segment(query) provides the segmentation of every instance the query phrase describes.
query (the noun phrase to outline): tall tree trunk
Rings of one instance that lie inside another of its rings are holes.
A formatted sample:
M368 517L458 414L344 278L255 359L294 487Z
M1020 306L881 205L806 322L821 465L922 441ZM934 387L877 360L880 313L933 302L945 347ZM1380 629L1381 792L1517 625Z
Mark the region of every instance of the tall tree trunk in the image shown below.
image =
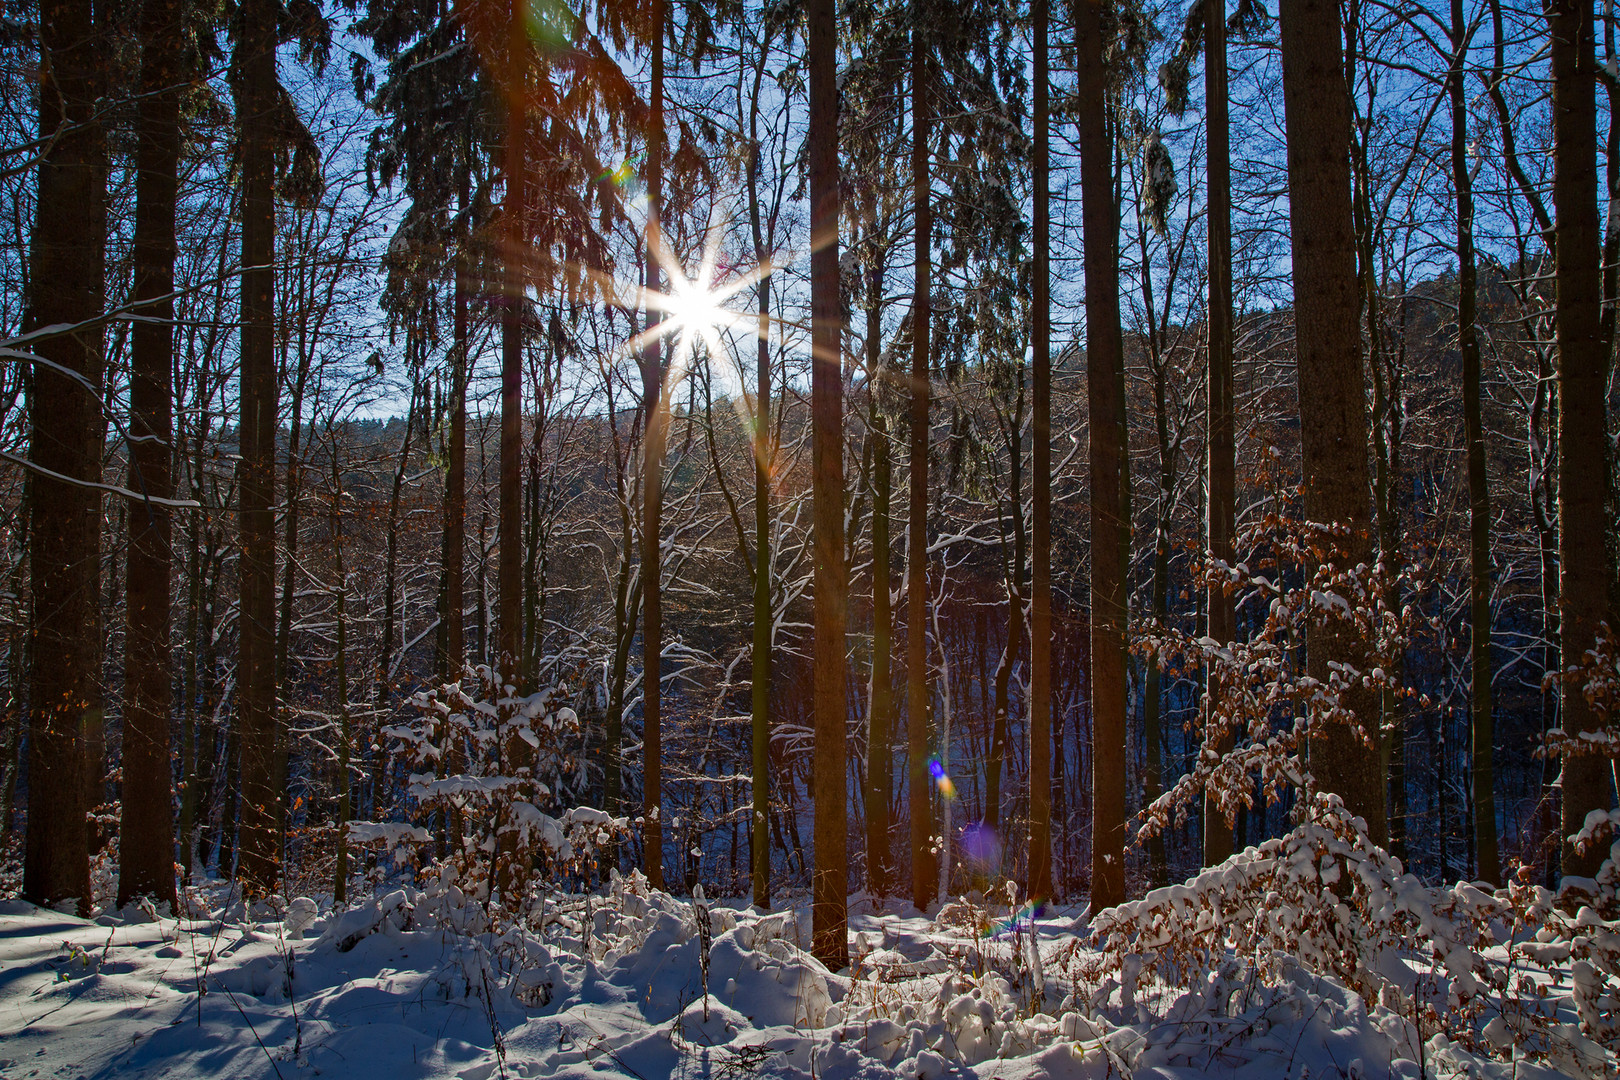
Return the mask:
M870 397L868 422L874 442L872 472L873 494L872 548L873 554L873 612L871 688L868 741L867 854L869 890L879 898L889 896L895 885L891 831L894 707L892 683L893 621L891 551L892 457L888 419L883 403L889 376L881 354L881 300L884 277L881 252L877 250L874 236L873 265L867 269L866 348ZM875 198L869 201L869 229L876 230Z
M459 681L466 659L464 637L464 558L466 534L466 399L470 341L468 319L470 259L470 237L463 236L454 263L455 272L449 406L449 440L444 495L443 577L443 657L441 661L441 679ZM469 165L463 160L459 177L461 213L471 214Z
M84 915L90 900L84 775L84 729L97 702L99 648L86 631L97 620L100 499L96 491L74 481L100 481L100 401L104 359L101 327L97 325L39 340L32 350L47 363L32 366L29 391L30 461L39 469L28 477L31 590L29 808L24 858L23 898L45 906L76 898ZM97 111L106 46L90 0L45 0L40 5L39 133L45 148L39 160L26 332L98 319L104 308L107 150Z
M338 810L335 825L336 858L334 872L334 902L340 905L346 903L349 872L347 826L351 817L352 781L350 767L352 738L348 688L346 599L347 587L343 547L342 499L343 491L337 432L332 431L331 481L333 486L330 525L336 595L335 614L336 622L335 667L337 703L339 722L337 753Z
M1124 867L1126 747L1126 562L1128 554L1123 485L1125 464L1122 337L1120 328L1116 206L1099 0L1084 0L1074 8L1079 68L1077 128L1081 158L1091 494L1091 699L1093 723L1093 824L1091 900L1093 913L1126 900Z
M1024 373L1021 365L1018 370L1016 403L1008 424L1010 471L1009 507L1013 526L1013 554L1007 575L1008 603L1005 647L994 676L993 720L986 772L986 799L984 809L984 824L996 835L1000 830L1001 788L1009 726L1011 673L1023 651L1024 611L1024 569L1027 542L1023 506L1023 463L1022 444Z
M805 6L808 26L809 110L808 148L811 214L812 428L814 551L814 612L813 679L815 755L813 773L815 812L812 894L812 950L816 958L835 971L847 965L847 851L845 628L847 588L843 530L842 317L839 262L839 187L836 5L830 0L809 0Z
M1297 360L1304 471L1304 514L1308 521L1347 527L1334 562L1352 567L1371 561L1371 517L1355 237L1349 165L1350 119L1338 5L1321 0L1284 0L1281 9L1285 115L1288 133L1288 162ZM1377 843L1386 841L1385 789L1379 749L1367 745L1347 724L1313 727L1310 742L1311 771L1320 790L1338 793L1352 813L1363 817ZM1325 683L1332 663L1347 663L1358 668L1365 664L1365 645L1349 626L1313 624L1307 630L1308 671ZM1347 694L1345 703L1360 723L1377 731L1377 691L1358 689Z
M907 556L907 700L910 843L912 863L912 901L917 908L926 910L934 895L932 784L929 771L930 698L927 665L927 611L928 589L927 550L931 286L931 186L929 166L930 109L927 82L927 50L920 7L914 2L912 39L914 248L910 436L910 484Z
M276 126L276 12L267 0L245 0L239 19L235 80L236 110L241 131L242 207L241 379L239 500L241 536L238 683L241 795L238 853L240 881L247 896L266 896L280 886L281 864L277 808L281 795L273 781L277 732L274 624L276 442L278 386L274 347L275 233L274 179Z
M155 501L172 497L173 427L172 419L173 299L176 206L180 141L178 84L181 53L180 0L146 0L141 11L141 103L138 121L136 235L134 301L152 301L132 330L131 415L131 465L135 475L131 488ZM173 791L170 751L170 512L163 502L149 501L131 507L126 587L125 700L119 906L145 895L176 910Z
M1610 387L1615 360L1617 309L1620 304L1620 215L1617 211L1616 196L1620 191L1620 73L1610 74L1620 62L1615 39L1615 19L1612 7L1603 15L1605 60L1599 67L1609 106L1605 149L1605 192L1609 201L1602 237L1601 264L1603 268L1600 346L1604 362L1603 386ZM1606 618L1611 629L1620 629L1620 467L1620 444L1616 443L1606 421L1604 466L1605 470L1605 572L1608 583ZM1620 758L1610 758L1611 779L1620 788Z
M398 574L398 539L401 500L410 453L415 417L423 391L413 386L388 504L387 539L383 579L384 603L383 623L373 691L375 717L373 721L374 743L371 788L371 820L380 820L387 774L388 754L382 749L386 744L382 731L390 709L390 687L398 620L396 595ZM458 661L450 674L440 673L445 678L459 678L460 666ZM453 405L452 438L455 430ZM464 326L465 307L461 311ZM453 448L450 460L456 460ZM447 480L447 491L453 483ZM462 412L463 434L465 416Z
M662 647L661 534L662 484L668 416L661 344L650 332L641 359L646 415L642 475L643 728L643 823L646 873L652 887L663 888L661 798L661 654ZM652 0L652 44L651 129L647 138L647 173L649 217L645 242L645 291L651 298L661 290L659 259L664 247L660 220L664 139L663 107L665 0ZM649 332L664 316L649 299L646 324Z
M1207 495L1206 522L1209 558L1230 565L1236 561L1234 355L1229 118L1225 0L1205 0L1205 89L1207 140L1208 271L1206 420L1207 434ZM1217 865L1233 852L1233 825L1206 796L1202 818L1204 866ZM1212 583L1208 589L1208 637L1223 644L1237 639L1236 602L1222 584ZM1223 753L1230 747L1230 739L1221 739L1215 749ZM1219 692L1218 684L1207 687L1210 700Z
M1051 867L1052 679L1051 566L1051 428L1050 257L1048 0L1034 0L1032 15L1034 25L1033 92L1034 149L1032 427L1032 600L1030 662L1028 896L1039 901L1054 895Z
M1467 106L1465 84L1469 31L1461 0L1450 0L1452 57L1449 90L1452 119L1451 160L1457 215L1458 299L1458 333L1463 365L1464 426L1469 497L1470 549L1471 682L1473 813L1478 877L1493 884L1501 884L1494 791L1491 638L1490 508L1482 411L1482 357L1476 328L1477 276L1472 234L1474 207L1468 156Z
M200 554L201 512L193 512L187 521L188 555L186 567L187 587L182 688L181 778L179 828L180 858L183 882L191 883L194 864L194 837L201 803L199 787L199 741L197 699L200 686L200 655L203 647L200 638L201 573Z
M527 172L526 147L528 66L530 58L525 9L514 0L509 20L505 117L504 294L501 312L501 386L499 472L497 645L493 662L506 678L515 678L522 633L521 433L522 423L523 315L527 305Z
M1170 544L1170 515L1175 494L1177 448L1170 438L1168 409L1166 363L1161 354L1152 358L1156 438L1159 461L1159 481L1150 602L1150 618L1154 624L1161 625L1168 619L1168 587ZM1145 664L1143 715L1143 735L1145 754L1143 786L1143 806L1151 806L1163 791L1162 677L1156 653L1148 653ZM1168 883L1168 864L1163 831L1155 831L1147 840L1152 887L1158 887ZM1155 343L1151 352L1159 354L1159 347Z
M1151 272L1142 274L1142 301L1147 323L1147 357L1152 376L1151 392L1154 406L1155 438L1158 466L1153 556L1151 570L1149 618L1154 625L1162 625L1168 619L1168 581L1170 550L1170 517L1175 499L1179 442L1172 439L1170 428L1167 362L1154 300ZM1145 659L1144 688L1142 708L1144 755L1142 805L1147 808L1157 801L1163 790L1162 674L1156 653L1150 652ZM1168 864L1163 830L1156 830L1146 839L1151 886L1156 888L1168 882ZM1151 265L1146 222L1137 223L1138 246L1144 268Z
M757 289L757 352L753 434L755 538L751 691L751 780L752 810L750 834L752 894L756 908L770 907L770 848L769 841L771 644L774 618L771 599L773 561L770 531L771 469L773 454L770 438L771 392L771 277L767 274L760 279ZM750 100L750 136L754 149L749 160L748 183L749 213L757 267L763 269L770 261L761 215L759 188L760 151L756 133L764 61L763 54L756 69L753 94Z
M1601 277L1597 204L1594 26L1591 0L1555 0L1549 5L1553 88L1554 177L1557 286L1560 632L1566 667L1591 650L1607 605L1604 505L1607 444L1604 376L1606 365L1600 344ZM1598 755L1565 755L1562 772L1562 832L1565 837L1564 874L1594 876L1606 853L1595 845L1582 854L1568 845L1567 837L1581 830L1588 812L1609 807L1609 775ZM1603 725L1578 685L1562 686L1562 730L1572 735L1601 730Z
M303 490L303 406L311 372L312 355L307 345L308 302L309 296L304 273L306 260L300 260L297 285L289 283L283 294L283 316L288 305L296 305L298 324L297 366L292 376L292 396L288 430L282 574L274 638L274 685L279 688L288 687L301 531ZM288 785L291 751L290 702L278 699L272 787L277 794L276 807L277 846L284 852L288 833ZM281 370L287 373L286 352L291 333L284 331Z

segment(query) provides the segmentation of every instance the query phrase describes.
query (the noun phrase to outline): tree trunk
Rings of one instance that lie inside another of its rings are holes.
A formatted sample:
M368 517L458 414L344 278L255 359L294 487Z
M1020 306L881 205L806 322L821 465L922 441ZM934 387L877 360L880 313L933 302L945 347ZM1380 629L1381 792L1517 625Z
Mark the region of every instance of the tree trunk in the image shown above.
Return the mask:
M274 640L275 472L278 385L274 347L275 167L276 15L268 0L245 0L237 48L235 90L241 145L242 194L241 379L239 500L241 541L238 682L241 805L238 843L239 875L246 896L268 896L280 886L281 866L277 805L281 795L273 783L277 729Z
M1024 374L1021 364L1016 378L1017 388L1016 403L1008 424L1010 479L1009 508L1011 513L1014 539L1011 565L1007 573L1008 605L1005 648L994 676L993 720L986 772L986 799L984 809L984 823L996 836L1000 833L1001 787L1009 728L1011 674L1023 650L1024 610L1024 568L1027 541L1023 508L1023 465L1022 442Z
M929 156L930 113L926 69L927 46L920 26L913 26L912 51L913 129L912 154L915 248L912 324L913 351L911 375L910 486L907 559L907 700L910 843L912 863L912 901L918 909L925 910L933 899L936 874L931 853L934 831L928 756L930 705L926 646L928 585L927 540L930 370L931 240L932 225Z
M1207 139L1208 270L1206 419L1207 433L1207 499L1206 522L1209 559L1230 565L1236 561L1235 540L1235 429L1230 162L1227 53L1224 0L1205 0L1205 88ZM1202 818L1204 866L1218 865L1233 852L1233 826L1207 797ZM1208 636L1221 644L1236 640L1236 599L1219 583L1208 586ZM1216 752L1225 754L1232 741L1227 737L1217 741ZM1211 700L1220 688L1211 684L1207 691Z
M527 79L530 56L524 10L515 1L509 18L505 118L504 293L501 317L500 471L499 475L497 648L492 662L504 678L515 678L522 634L521 433L522 424L523 314L527 304L527 164L526 157Z
M1075 7L1080 107L1077 118L1082 187L1091 496L1091 700L1093 719L1093 826L1091 899L1093 913L1125 901L1126 668L1125 663L1127 530L1123 494L1125 444L1123 386L1123 350L1120 326L1117 245L1118 217L1115 198L1100 2L1086 0Z
M332 432L332 484L331 531L336 597L335 675L339 726L337 752L337 781L339 797L335 835L336 853L333 896L336 905L346 904L349 870L347 836L347 825L351 817L352 781L350 767L352 734L349 707L347 654L346 577L343 549L342 501L343 497L342 472L339 462L337 434Z
M84 773L84 732L97 696L99 650L85 629L98 621L99 493L72 481L100 481L99 400L104 361L102 331L96 326L40 340L31 350L58 369L33 365L29 391L30 461L40 469L28 477L31 588L29 809L24 859L23 898L45 906L76 897L84 915L90 899ZM39 133L46 148L40 157L25 332L97 319L102 313L106 220L106 141L96 113L106 46L89 0L45 0L38 11L42 64L39 70ZM84 377L93 392L64 371Z
M1501 884L1494 794L1491 632L1490 508L1482 411L1482 358L1476 327L1477 276L1472 234L1474 207L1468 156L1467 105L1464 85L1469 32L1461 0L1451 0L1451 46L1453 54L1449 85L1452 126L1451 160L1457 215L1458 299L1458 329L1463 368L1464 424L1469 498L1472 758L1474 836L1478 859L1477 876L1491 884Z
M1604 376L1606 367L1599 336L1601 281L1597 203L1594 26L1591 0L1555 0L1550 6L1553 109L1557 305L1560 630L1566 669L1593 647L1607 604L1604 504L1607 443ZM1564 756L1562 792L1563 871L1567 875L1593 876L1607 853L1595 845L1583 853L1573 850L1566 838L1582 829L1588 812L1610 806L1609 775L1600 756L1584 754ZM1572 737L1604 727L1577 684L1562 685L1561 726Z
M181 53L180 0L146 0L141 11L141 102L138 120L135 302L151 300L132 330L131 413L130 421L132 489L154 500L172 497L173 426L172 422L173 302L177 176L180 142L178 84ZM119 906L145 895L176 910L173 787L170 753L170 512L165 503L150 501L131 507L127 574L122 821L120 825Z
M1034 0L1033 104L1034 148L1032 427L1032 600L1030 662L1028 896L1038 901L1054 895L1051 867L1052 679L1051 564L1051 428L1050 257L1048 0Z
M894 704L892 685L893 614L892 609L891 529L892 467L889 424L883 402L888 376L881 354L881 300L884 278L880 252L873 251L874 264L868 271L866 343L870 398L869 424L874 442L872 547L873 555L873 612L871 688L868 742L867 852L869 889L877 897L887 897L895 887L890 814L892 791ZM868 226L876 229L875 207Z
M390 686L398 618L396 598L396 584L398 576L398 543L400 508L420 391L413 387L388 504L388 530L383 580L384 602L384 617L373 692L374 700L373 741L377 747L374 751L371 787L371 820L382 820L382 808L389 756L382 731L390 709ZM456 661L452 674L442 672L442 677L459 679L460 661ZM452 405L452 439L456 429L454 405ZM463 411L461 416L463 437L465 415ZM454 485L452 480L446 482L447 491ZM458 560L456 578L458 585L460 577ZM464 321L465 309L463 304L460 313ZM451 462L457 457L452 447ZM447 525L446 536L452 532ZM453 463L450 471L456 475Z
M1350 119L1338 5L1321 0L1285 0L1281 8L1285 114L1288 132L1288 161L1297 361L1304 472L1304 515L1309 522L1347 527L1332 561L1351 567L1371 561L1371 517L1355 237L1349 166ZM1319 790L1338 793L1351 812L1364 818L1376 843L1386 841L1385 787L1378 747L1366 744L1348 724L1311 728L1310 767ZM1308 672L1325 683L1332 663L1365 664L1365 644L1349 626L1312 623L1307 630ZM1361 725L1376 728L1379 701L1376 691L1356 689L1344 701Z
M455 279L449 410L449 442L444 493L443 584L444 655L441 661L441 679L459 682L466 659L464 637L464 563L466 520L466 399L470 341L468 321L470 258L469 237L463 237L454 264ZM471 214L469 165L464 161L461 166L459 204L463 214Z
M847 964L847 852L845 631L847 587L843 532L842 325L839 260L839 187L836 5L830 0L811 0L806 5L810 91L808 143L811 216L812 417L813 436L814 602L813 681L815 756L813 770L815 813L812 895L812 950L815 957L836 972Z
M662 483L668 416L660 339L650 332L664 315L649 302L646 316L649 335L641 359L646 417L642 475L643 731L643 828L647 879L654 888L663 888L661 800L661 659L662 642L661 539ZM653 0L652 82L650 108L653 123L647 138L647 171L649 218L645 243L645 290L650 298L661 290L659 259L663 246L660 221L664 138L663 98L665 7L663 0Z
M289 669L301 532L303 488L303 406L311 369L312 354L307 346L308 294L305 277L300 272L296 286L290 282L282 293L284 318L287 305L297 305L298 333L297 365L292 377L292 396L288 430L282 574L274 640L274 685L279 688L289 687ZM276 828L278 849L284 851L288 832L288 784L291 750L290 702L278 699L272 787L276 793ZM284 331L280 369L287 373L286 351L291 332Z
M1179 442L1172 439L1170 427L1167 362L1154 301L1151 273L1142 274L1142 301L1147 323L1146 339L1154 410L1155 440L1158 462L1154 548L1151 570L1149 621L1154 625L1163 625L1168 617L1168 582L1170 551L1170 517L1175 499ZM1159 799L1163 789L1162 675L1156 652L1149 652L1145 659L1144 690L1142 709L1144 754L1142 806L1146 809ZM1168 864L1163 830L1156 830L1146 839L1151 886L1156 888L1168 882ZM1136 229L1143 267L1151 265L1146 222L1139 222Z
M770 844L769 840L771 651L774 620L771 597L773 566L770 526L771 469L773 454L770 438L771 392L771 277L765 273L757 287L757 357L753 439L755 539L751 689L751 783L752 805L750 836L752 893L755 906L764 910L770 903ZM760 153L757 130L761 86L765 71L763 46L755 71L749 116L752 151L749 159L748 182L749 211L756 266L763 272L771 259L762 222L759 188Z

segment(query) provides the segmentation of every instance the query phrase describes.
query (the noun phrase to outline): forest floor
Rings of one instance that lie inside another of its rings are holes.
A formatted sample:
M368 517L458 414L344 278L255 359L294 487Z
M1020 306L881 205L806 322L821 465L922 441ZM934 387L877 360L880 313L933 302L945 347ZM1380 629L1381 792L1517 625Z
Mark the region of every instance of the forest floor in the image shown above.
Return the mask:
M851 906L851 968L833 974L806 954L809 914L803 907L762 914L739 904L670 898L632 877L603 898L560 893L546 900L540 932L473 932L484 920L472 905L400 889L334 915L329 904L297 899L282 912L247 911L216 884L189 893L190 919L126 911L89 921L13 901L0 903L0 1078L198 1077L488 1080L493 1077L781 1078L978 1077L984 1080L1231 1077L1537 1080L1566 1075L1542 1063L1488 1060L1437 1034L1425 1040L1407 1018L1303 970L1281 981L1207 972L1190 990L1128 991L1106 984L1078 993L1087 959L1079 909L1048 910L1034 921L1036 952L1027 926L959 901L935 916Z

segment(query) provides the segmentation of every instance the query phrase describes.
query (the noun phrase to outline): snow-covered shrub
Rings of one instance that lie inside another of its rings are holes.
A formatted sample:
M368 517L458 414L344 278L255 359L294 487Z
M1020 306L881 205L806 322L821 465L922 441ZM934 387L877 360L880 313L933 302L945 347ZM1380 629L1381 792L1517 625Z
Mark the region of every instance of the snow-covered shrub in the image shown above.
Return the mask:
M409 701L419 712L412 721L383 729L408 772L406 795L415 823L353 823L350 837L394 850L413 846L426 864L422 871L425 904L439 908L462 929L481 930L484 926L465 925L469 900L485 906L484 924L492 907L520 915L538 882L554 886L566 874L580 870L599 848L624 831L625 821L598 809L573 805L585 788L583 741L578 715L564 704L567 687L556 685L522 696L490 666L467 667L462 681L415 694ZM448 850L440 860L429 854L440 841Z
M1495 1052L1547 1060L1572 1075L1604 1075L1620 1035L1620 923L1606 920L1589 904L1572 911L1571 897L1534 885L1526 876L1495 892L1462 881L1450 887L1428 887L1368 837L1364 821L1349 814L1337 796L1319 793L1307 805L1305 819L1286 835L1241 852L1183 884L1153 890L1143 898L1097 914L1092 923L1095 951L1084 980L1097 988L1086 1005L1098 1009L1118 991L1121 1006L1132 1009L1146 976L1162 986L1196 988L1217 980L1228 998L1249 982L1279 986L1304 972L1325 976L1415 1021L1421 1030ZM1563 978L1571 979L1579 1025L1563 1022L1547 992ZM1248 979L1216 978L1239 962Z
M1347 727L1367 746L1376 746L1378 731L1368 729L1348 704L1351 691L1406 695L1394 675L1417 616L1413 608L1400 606L1400 596L1417 591L1417 569L1350 563L1345 554L1346 526L1296 521L1278 508L1261 516L1238 540L1239 550L1253 551L1256 567L1213 560L1204 569L1204 585L1266 602L1266 619L1245 642L1221 642L1170 626L1148 625L1138 647L1157 654L1167 671L1202 667L1206 673L1203 745L1191 770L1142 813L1140 836L1167 829L1206 795L1230 824L1242 808L1254 806L1257 776L1267 799L1276 803L1287 790L1307 798L1317 789L1303 753L1311 736L1339 724ZM1307 630L1321 627L1358 644L1356 663L1332 663L1326 680L1309 675L1301 662Z
M1598 755L1620 762L1620 640L1605 622L1599 627L1594 647L1561 674L1566 687L1582 694L1603 726L1599 731L1567 732L1560 727L1550 730L1546 735L1544 749L1549 754L1576 755ZM1611 918L1620 917L1620 906L1615 903L1620 886L1620 813L1594 809L1587 816L1582 829L1569 839L1577 850L1585 851L1588 847L1610 845L1610 856L1600 865L1594 899L1601 905L1605 900L1609 903L1604 913Z

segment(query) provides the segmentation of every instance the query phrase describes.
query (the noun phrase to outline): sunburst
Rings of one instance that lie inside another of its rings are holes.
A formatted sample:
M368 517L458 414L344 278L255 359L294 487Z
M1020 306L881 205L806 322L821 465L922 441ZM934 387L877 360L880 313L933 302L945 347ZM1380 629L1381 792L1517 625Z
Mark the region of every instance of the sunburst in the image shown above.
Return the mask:
M667 235L656 224L651 230L651 249L668 285L667 291L637 289L639 307L662 314L662 319L631 339L626 349L636 353L653 342L668 338L676 341L670 356L670 384L683 378L700 343L715 357L726 350L721 334L746 321L757 322L757 315L728 306L739 293L751 288L773 271L768 262L744 271L722 276L719 265L720 244L724 223L717 217L711 219L696 271L690 277L680 259L674 255Z

